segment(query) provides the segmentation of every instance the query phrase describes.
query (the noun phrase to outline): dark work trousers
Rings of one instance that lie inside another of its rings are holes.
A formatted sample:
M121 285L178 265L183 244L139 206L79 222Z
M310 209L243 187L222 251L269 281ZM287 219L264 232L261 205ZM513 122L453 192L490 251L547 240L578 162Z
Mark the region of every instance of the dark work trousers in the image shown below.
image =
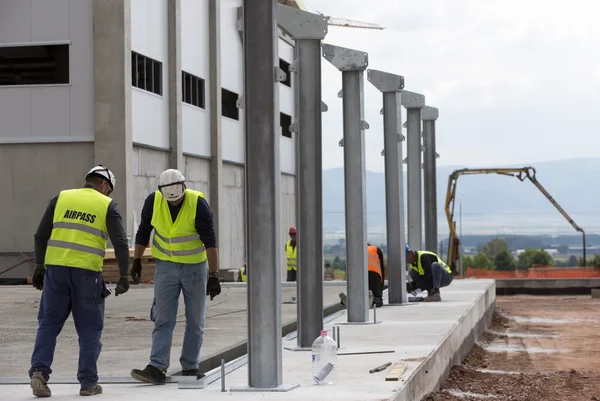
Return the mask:
M419 289L424 291L428 291L433 289L438 290L451 284L453 278L452 274L448 273L442 265L434 262L431 266L425 265L423 267L425 275L421 277L413 268L409 268L409 275L416 284Z
M48 379L52 372L51 367L53 360L57 337L61 331L66 320L72 311L75 326L79 339L79 360L77 377L82 388L95 386L98 380L97 369L97 361L102 348L101 340L104 318L104 301L101 296L104 286L102 274L84 269L61 266L48 266L45 276L38 316L39 325L29 373L30 378L34 371L40 371Z
M368 282L369 290L373 292L374 298L374 304L378 307L383 306L382 295L383 289L383 285L380 275L372 271L368 271Z
M287 270L287 282L296 282L297 280L297 270Z

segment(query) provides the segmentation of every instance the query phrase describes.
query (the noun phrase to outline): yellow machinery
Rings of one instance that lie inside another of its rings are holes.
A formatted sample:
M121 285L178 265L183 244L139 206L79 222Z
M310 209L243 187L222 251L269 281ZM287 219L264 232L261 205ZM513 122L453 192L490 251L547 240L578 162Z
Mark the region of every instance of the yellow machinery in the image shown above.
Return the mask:
M448 256L447 263L451 268L453 272L456 272L456 262L459 258L459 248L460 242L456 232L456 224L454 220L454 204L458 177L462 175L489 174L497 174L515 177L522 181L529 179L544 195L568 221L578 232L582 233L583 239L583 265L586 266L586 240L585 231L576 224L539 182L536 178L536 170L532 167L525 167L521 168L494 168L464 169L456 170L449 176L445 208L446 215L449 226L450 235L448 249Z

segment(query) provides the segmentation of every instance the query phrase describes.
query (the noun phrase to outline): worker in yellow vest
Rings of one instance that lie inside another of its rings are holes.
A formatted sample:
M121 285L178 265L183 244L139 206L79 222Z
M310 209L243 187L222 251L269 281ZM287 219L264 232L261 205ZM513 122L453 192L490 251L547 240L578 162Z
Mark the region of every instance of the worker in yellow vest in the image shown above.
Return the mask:
M423 300L426 302L441 302L440 288L450 285L453 279L451 268L436 254L428 251L415 251L406 246L406 258L407 268L409 276L412 281L406 288L410 291L419 289L428 291L428 296Z
M183 293L186 321L183 343L180 359L182 375L200 378L205 375L199 370L199 357L203 339L207 292L211 298L221 293L218 270L218 252L212 214L203 193L186 188L184 175L179 170L169 169L160 174L158 189L146 198L142 211L141 220L135 240L135 252L132 275L138 283L142 272L141 260L153 229L154 233L152 241L152 256L157 260L154 277L154 300L151 317L155 324L152 336L152 346L149 364L143 369L134 369L130 372L132 377L143 382L155 384L166 384L166 372L170 364L170 355L173 331L176 323L179 296Z
M367 242L367 261L369 297L369 309L375 304L378 307L383 307L383 302L382 298L383 294L384 274L384 259L382 249ZM344 306L347 306L347 296L344 292L339 294L341 302Z
M33 286L42 292L38 315L39 324L29 374L33 395L37 397L51 397L51 391L47 384L50 374L57 338L71 312L79 338L79 361L77 377L81 386L79 395L90 396L102 393L102 387L98 384L97 361L101 351L101 338L104 325L105 298L111 293L105 286L102 274L107 238L111 239L119 268L120 276L115 292L116 296L125 293L129 288L128 270L129 266L129 250L127 236L117 204L109 196L115 189L115 176L106 166L96 166L89 171L85 178L85 187L62 191L50 201L35 234L35 244L34 249L36 266L32 280Z
M287 282L293 282L297 281L297 256L296 235L297 231L295 226L290 228L289 233L290 238L285 245L285 249L287 264Z
M243 266L240 270L240 274L238 278L238 282L247 282L247 260L248 259L244 258Z

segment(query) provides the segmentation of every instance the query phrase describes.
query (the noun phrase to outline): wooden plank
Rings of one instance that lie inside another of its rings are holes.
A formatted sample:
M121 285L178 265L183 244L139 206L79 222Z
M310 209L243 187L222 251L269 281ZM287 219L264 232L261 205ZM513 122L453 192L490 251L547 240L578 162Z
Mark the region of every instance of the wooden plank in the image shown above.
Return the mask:
M105 254L105 260L109 260L113 259L114 261L115 257L114 248L107 248ZM151 257L151 252L152 252L151 248L147 248L144 252L143 257ZM130 248L129 251L130 255L130 258L133 258L134 254L135 248Z
M399 363L395 363L389 373L386 377L385 381L399 381L401 377L407 368L406 364L402 362L397 362Z

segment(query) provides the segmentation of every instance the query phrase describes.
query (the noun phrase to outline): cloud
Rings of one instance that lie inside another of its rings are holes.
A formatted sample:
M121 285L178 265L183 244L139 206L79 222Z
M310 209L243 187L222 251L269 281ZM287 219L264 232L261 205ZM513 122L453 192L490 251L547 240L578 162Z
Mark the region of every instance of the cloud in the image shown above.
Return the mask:
M600 107L600 53L597 49L600 41L600 2L596 0L570 0L568 5L557 0L452 0L375 0L370 2L343 0L304 0L307 4L326 15L377 23L387 27L384 31L331 27L324 42L369 52L369 67L405 76L406 89L425 94L427 103L441 109L437 124L439 164L498 164L531 163L553 159L595 156L600 145L600 136L591 134L600 130L600 120L594 117ZM343 166L343 149L336 144L342 136L342 101L336 95L341 88L341 73L323 59L323 99L330 107L323 117L324 167ZM365 118L372 127L365 133L367 169L383 171L383 159L380 155L383 145L381 106L381 94L365 79Z

